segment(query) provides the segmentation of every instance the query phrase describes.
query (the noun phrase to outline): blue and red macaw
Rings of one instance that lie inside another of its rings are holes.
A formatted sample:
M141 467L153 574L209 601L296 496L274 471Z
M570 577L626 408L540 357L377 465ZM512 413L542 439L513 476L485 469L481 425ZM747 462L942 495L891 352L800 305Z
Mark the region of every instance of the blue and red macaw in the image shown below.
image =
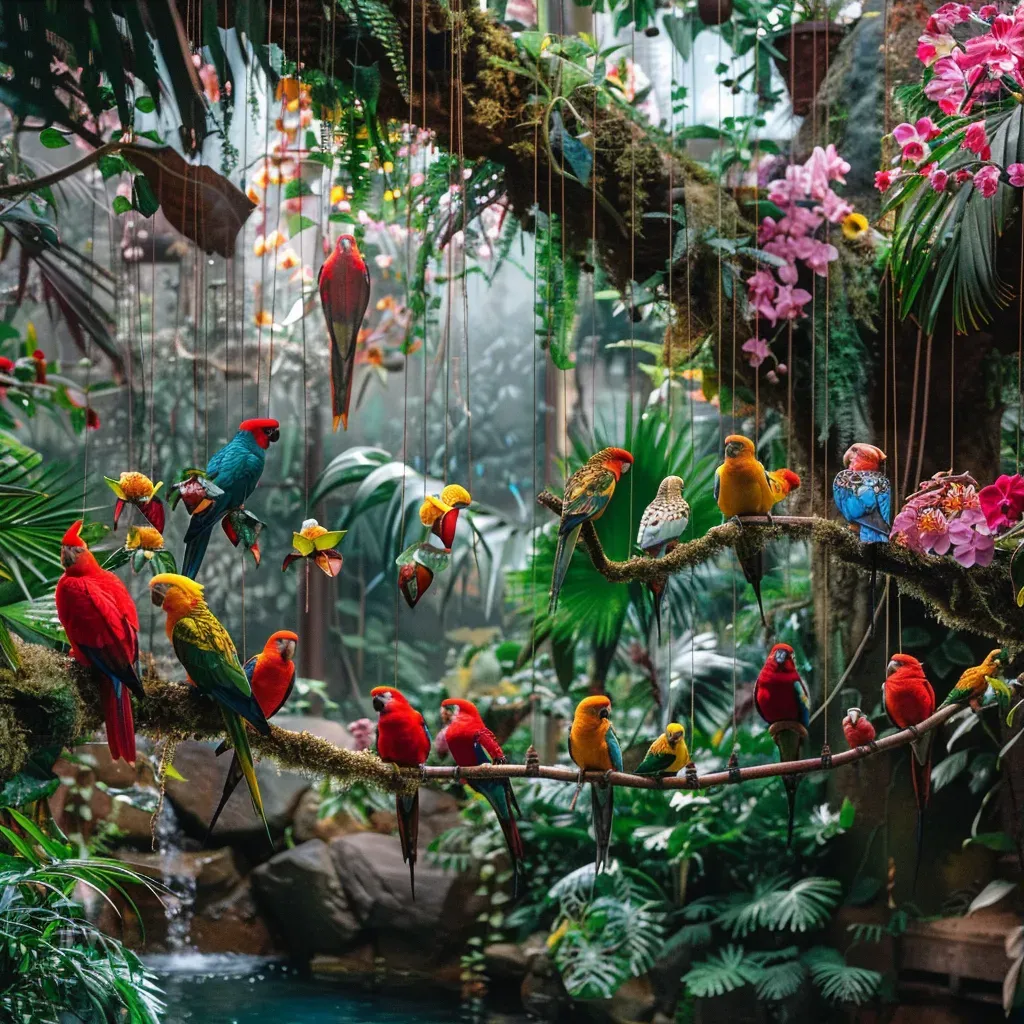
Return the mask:
M403 767L415 768L425 764L431 749L431 737L423 717L396 688L379 685L371 691L373 707L378 714L377 738L376 749L381 760ZM396 811L403 858L409 865L411 892L415 900L415 883L414 872L417 855L419 807L418 790L410 794L396 794Z
M201 566L213 528L232 510L242 506L255 489L261 477L265 463L265 454L270 444L279 440L280 433L278 420L270 418L254 418L243 421L233 439L210 458L206 470L206 478L214 482L219 493L191 516L185 538L186 545L182 569L182 575L195 579Z
M354 237L346 234L339 237L334 248L321 267L318 277L318 287L331 341L331 382L333 429L337 430L339 422L347 429L358 337L370 296L370 276Z
M936 702L933 688L926 676L921 662L911 655L899 653L893 655L887 666L886 677L882 687L885 710L892 723L899 729L905 729L919 725L934 713ZM917 851L914 875L915 887L922 849L924 816L930 796L933 732L928 732L911 742L911 771L917 809Z
M854 527L863 543L874 545L888 542L891 518L891 503L890 484L883 467L887 455L880 449L867 443L855 443L844 453L844 468L837 473L833 482L833 496L835 504L843 518ZM875 598L876 569L874 555L875 549L871 547L870 607L869 632L873 631Z
M467 699L449 698L441 702L442 719L446 709L450 716L445 727L445 741L455 763L461 767L508 763L495 735L484 723L475 705ZM520 811L509 779L465 779L469 786L484 797L495 811L506 842L513 870L513 899L518 895L524 848L514 815Z
M283 706L292 692L296 673L294 658L298 637L293 631L281 630L274 633L268 638L262 651L248 659L243 667L254 697L267 720L271 719ZM243 771L234 752L219 803L210 821L206 839L207 844L226 803L243 777ZM215 752L219 756L230 748L224 741Z
M57 614L70 643L72 655L80 664L93 668L100 676L100 690L111 758L134 764L136 756L134 725L129 690L141 697L145 696L139 674L138 616L136 607L126 587L117 576L101 567L80 536L81 521L76 521L63 536L60 558L65 572L58 581L55 594Z
M772 647L755 684L754 700L757 711L770 728L770 732L779 750L781 762L799 760L802 745L807 738L810 715L809 694L795 666L792 646L779 642ZM794 823L795 797L800 777L786 774L782 778L786 790L788 807L787 844L791 843Z

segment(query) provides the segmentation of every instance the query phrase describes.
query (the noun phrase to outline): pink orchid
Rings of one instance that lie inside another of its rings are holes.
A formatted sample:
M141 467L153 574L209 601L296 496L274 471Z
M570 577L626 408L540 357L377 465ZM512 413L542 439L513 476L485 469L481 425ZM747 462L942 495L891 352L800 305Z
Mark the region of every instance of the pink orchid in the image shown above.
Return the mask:
M962 112L960 108L966 97L968 82L963 70L952 56L946 56L938 59L932 67L933 77L925 85L924 90L927 97L936 102L944 114L968 113L973 103L973 99L965 104ZM975 78L982 72L979 68L971 76Z
M824 277L828 275L828 264L838 258L839 254L836 247L827 243L815 241L812 244L812 252L804 259L809 268L817 274Z
M760 225L758 231L758 241L761 246L773 239L778 233L779 228L777 222L770 216L765 216Z
M977 15L982 19L988 21L997 16L998 12L998 7L992 3L981 7Z
M895 140L902 148L902 159L917 164L921 163L931 151L927 143L941 133L930 117L923 117L914 124L904 123L897 125L892 134Z
M981 160L989 158L982 155L989 145L984 121L980 120L972 123L967 127L961 147L981 156Z
M766 341L760 338L751 338L742 345L742 350L748 354L748 361L750 366L755 369L759 367L770 354L770 349Z
M949 551L951 544L949 533L949 522L944 514L937 508L931 507L924 510L918 514L916 522L921 549L926 553L931 552L937 555L944 555Z
M874 184L877 190L884 193L891 187L895 176L892 171L884 170L875 172Z
M926 32L918 38L917 57L926 67L932 66L938 59L950 55L956 47L956 40L951 34L943 32L939 33Z
M803 315L803 308L812 298L811 294L804 289L796 288L791 285L786 285L780 288L776 297L776 312L779 318L784 319L794 320Z
M776 282L769 271L762 269L754 273L746 282L749 297L753 299L761 297L774 298L777 287Z
M1014 187L1024 187L1024 163L1014 163L1009 165L1006 169L1009 179L1009 184Z
M990 198L995 195L998 188L1000 177L1000 169L994 165L987 165L975 173L974 178L974 185L980 192L984 198Z
M944 191L948 185L949 177L948 172L940 168L934 168L929 175L929 182L932 189L938 192Z
M1024 514L1024 478L1017 474L1010 476L1003 474L994 483L982 488L977 496L988 528L996 531L1005 529L1016 524Z
M985 526L979 525L972 527L957 519L950 525L948 537L954 545L953 556L963 567L984 566L990 565L994 555L994 541Z
M946 3L939 7L929 19L927 26L929 31L948 31L956 25L970 20L973 11L968 4Z
M961 68L968 69L983 65L998 78L1000 74L1013 74L1018 68L1018 64L1024 56L1024 23L1008 15L999 15L993 18L989 33L966 40L965 51L959 62Z
M825 217L829 222L835 224L840 223L854 210L853 206L841 198L829 188L822 201L822 209Z
M807 174L807 190L813 199L822 199L829 190L830 181L845 183L845 174L849 172L850 166L838 153L832 143L827 148L815 147L804 166Z
M954 173L955 180L957 185L961 185L972 178L973 174L969 169L961 168Z

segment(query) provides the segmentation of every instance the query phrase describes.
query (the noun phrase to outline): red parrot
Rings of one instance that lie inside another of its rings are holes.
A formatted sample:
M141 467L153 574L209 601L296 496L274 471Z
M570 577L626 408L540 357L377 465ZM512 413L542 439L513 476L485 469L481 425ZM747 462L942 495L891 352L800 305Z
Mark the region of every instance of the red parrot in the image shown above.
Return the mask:
M40 349L35 349L30 357L35 365L36 383L43 384L47 384L47 360L44 352Z
M907 729L918 725L935 712L935 697L933 689L925 674L921 662L911 655L899 653L892 656L887 668L883 691L883 700L886 712L894 725L901 729ZM929 800L930 792L932 754L931 750L932 732L913 740L911 761L912 777L917 807L917 856L914 875L915 886L921 856L924 813Z
M450 698L441 703L442 716L447 708L451 716L445 727L445 737L448 750L458 766L469 767L490 763L501 764L506 763L505 755L493 732L485 725L475 705L469 700ZM506 779L466 779L469 786L484 797L495 811L506 842L513 869L513 899L518 895L524 848L514 815L520 813L510 781Z
M370 297L370 280L368 271L353 235L341 235L334 249L323 263L318 278L318 287L331 341L331 376L333 429L337 430L339 421L347 428L354 365L358 336Z
M418 767L425 763L431 751L431 738L422 715L411 706L403 694L393 687L377 686L371 692L373 707L378 713L377 740L377 753L382 760L404 767ZM409 865L412 895L415 900L414 871L417 855L419 804L417 791L409 795L396 794L396 808L403 858Z
M0 356L0 373L9 376L13 376L15 365L13 361L6 357ZM5 399L7 394L7 387L4 385L0 385L0 400Z
M842 724L843 732L848 744L851 749L873 743L876 737L876 730L871 722L859 707L849 708Z
M136 756L134 727L130 697L125 688L145 697L138 670L138 640L139 620L135 605L123 582L110 571L102 569L78 533L83 523L79 519L68 530L62 539L61 556L64 573L57 583L55 595L57 614L71 645L72 656L80 663L101 673L100 689L111 757L134 764Z
M262 651L248 660L243 667L250 684L252 693L266 719L273 717L286 702L292 691L296 674L294 656L298 638L294 632L282 630L274 633L268 638ZM211 819L206 838L207 846L217 821L227 801L243 777L243 772L234 752L219 804ZM230 748L226 742L222 742L216 752L218 756Z
M754 703L761 717L769 725L771 734L780 752L780 761L785 762L799 759L801 747L807 737L810 704L808 692L796 669L793 657L793 648L787 644L780 643L773 646L755 684ZM788 800L788 821L787 844L792 842L796 792L799 780L797 775L782 776Z

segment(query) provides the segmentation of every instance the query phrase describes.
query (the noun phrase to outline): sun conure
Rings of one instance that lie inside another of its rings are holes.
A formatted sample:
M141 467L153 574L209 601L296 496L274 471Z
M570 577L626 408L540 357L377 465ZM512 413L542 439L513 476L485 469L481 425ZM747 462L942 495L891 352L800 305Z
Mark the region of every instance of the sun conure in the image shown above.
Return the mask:
M977 709L981 698L985 695L989 685L989 678L997 676L1003 655L1002 649L996 649L989 652L981 664L966 669L940 706L944 707L951 704L968 702Z
M293 689L296 672L294 658L298 637L293 631L281 630L273 633L267 640L262 651L247 660L243 668L255 698L266 719L272 718L284 705ZM207 832L207 846L217 821L227 801L243 777L243 773L236 754L233 754L220 801L211 819ZM218 756L230 748L224 741L215 752Z
M202 585L182 575L164 572L153 577L149 584L153 604L162 608L166 614L166 633L180 662L187 672L188 679L202 694L215 700L220 707L228 738L248 786L254 810L262 820L269 833L245 725L246 720L262 735L270 735L270 726L253 692L229 634L205 603Z
M611 702L607 696L595 695L584 698L577 706L570 730L568 745L570 757L582 771L621 772L623 768L621 749L610 720ZM596 869L599 873L608 862L613 815L613 786L594 782L591 786L593 826L596 844Z
M270 418L256 418L243 421L233 439L210 457L204 476L215 483L215 495L211 501L203 502L191 517L185 536L185 551L182 568L183 575L195 579L203 561L212 530L230 510L240 508L256 488L265 466L265 453L270 444L279 440L280 433L278 420Z
M690 757L685 737L685 728L680 723L668 723L664 733L651 743L644 758L635 770L635 774L641 775L660 776L675 775L690 763Z
M79 534L82 523L80 519L70 527L63 537L60 556L64 571L56 586L55 599L57 614L71 645L72 655L79 663L93 668L100 675L100 690L111 757L134 764L136 753L134 727L129 689L140 697L145 696L138 670L138 639L139 621L136 607L126 587L117 576L101 567Z

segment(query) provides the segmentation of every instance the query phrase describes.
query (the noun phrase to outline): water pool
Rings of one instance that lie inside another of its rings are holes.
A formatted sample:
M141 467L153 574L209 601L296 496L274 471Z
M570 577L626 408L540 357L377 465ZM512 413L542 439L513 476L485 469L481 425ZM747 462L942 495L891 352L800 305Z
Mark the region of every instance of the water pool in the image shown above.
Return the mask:
M153 957L146 960L158 975L167 998L166 1024L448 1024L460 1016L457 1002L413 1000L383 993L364 993L343 981L304 978L281 965L248 956L176 954L172 957Z

